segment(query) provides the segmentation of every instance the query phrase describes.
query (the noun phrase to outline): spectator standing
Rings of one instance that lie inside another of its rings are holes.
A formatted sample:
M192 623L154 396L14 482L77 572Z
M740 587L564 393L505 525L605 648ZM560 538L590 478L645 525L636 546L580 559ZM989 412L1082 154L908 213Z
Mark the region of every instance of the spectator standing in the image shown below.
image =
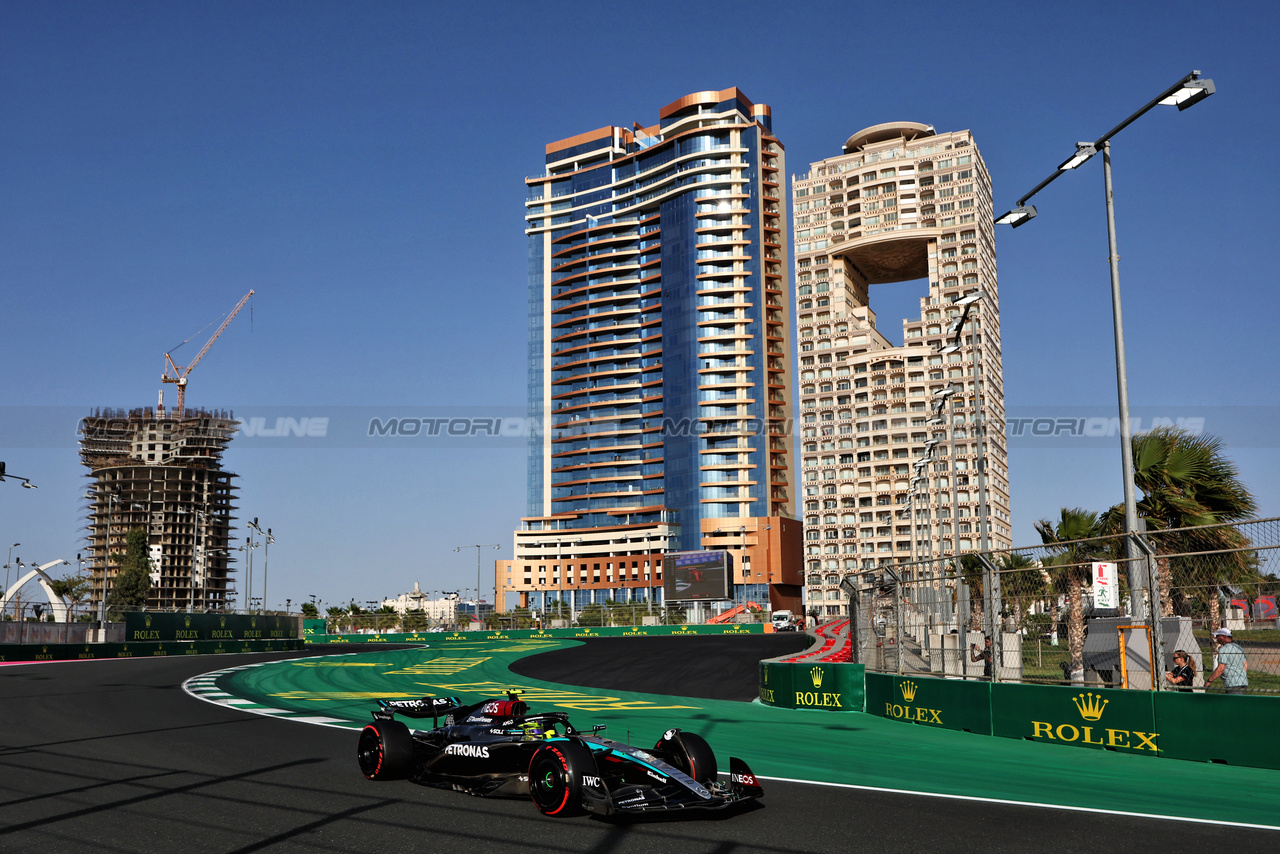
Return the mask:
M993 664L992 641L990 637L986 637L984 642L984 646L981 652L975 644L971 644L971 662L983 661L983 677L989 680L992 676L993 670Z
M1183 691L1191 691L1195 676L1195 668L1190 657L1186 651L1180 649L1174 652L1174 666L1172 670L1166 673L1166 681L1175 686L1176 690Z
M1228 694L1243 694L1248 685L1248 663L1243 649L1233 641L1231 629L1219 628L1213 634L1213 640L1218 646L1216 655L1217 665L1214 671L1206 680L1206 686L1221 678Z

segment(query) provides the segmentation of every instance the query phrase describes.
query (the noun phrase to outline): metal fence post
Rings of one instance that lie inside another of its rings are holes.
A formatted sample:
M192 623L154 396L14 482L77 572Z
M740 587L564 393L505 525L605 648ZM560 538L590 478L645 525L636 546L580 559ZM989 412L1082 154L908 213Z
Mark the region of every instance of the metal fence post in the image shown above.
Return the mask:
M850 620L848 629L851 648L851 663L861 663L861 637L859 629L859 617L858 610L860 606L860 593L851 576L846 576L840 583L840 588L849 596L849 608Z
M992 682L998 681L1003 662L1003 634L1000 613L1002 606L999 571L984 552L976 555L983 565L985 578L984 587L984 596L986 600L987 614L986 626L988 635L992 640Z
M1163 610L1161 604L1156 552L1141 534L1131 534L1132 538L1137 547L1143 554L1146 576L1146 591L1149 599L1147 610L1151 620L1152 640L1155 653L1151 665L1151 678L1153 690L1158 691L1163 690L1163 681L1160 677L1163 672L1166 655L1163 627Z

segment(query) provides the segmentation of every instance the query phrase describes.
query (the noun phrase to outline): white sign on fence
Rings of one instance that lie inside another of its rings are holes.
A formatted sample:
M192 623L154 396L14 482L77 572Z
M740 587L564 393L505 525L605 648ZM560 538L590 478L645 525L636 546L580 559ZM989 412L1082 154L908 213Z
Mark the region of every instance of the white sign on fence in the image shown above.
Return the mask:
M1117 564L1110 562L1093 562L1092 567L1092 580L1094 600L1094 607L1100 609L1119 609L1119 590Z

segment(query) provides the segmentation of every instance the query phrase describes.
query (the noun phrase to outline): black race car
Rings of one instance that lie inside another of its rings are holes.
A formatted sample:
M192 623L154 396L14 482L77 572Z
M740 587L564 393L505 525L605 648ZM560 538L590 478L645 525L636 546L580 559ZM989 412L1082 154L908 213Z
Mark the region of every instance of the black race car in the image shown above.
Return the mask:
M372 722L362 730L358 745L358 762L363 775L372 780L403 779L480 796L529 797L544 815L655 813L689 810L717 810L740 806L763 796L763 790L744 761L731 757L728 781L720 781L715 755L702 737L674 728L666 731L651 750L642 750L601 736L604 726L594 726L589 734L572 727L564 713L532 714L513 691L504 699L491 699L464 706L457 697L428 697L412 700L379 700ZM431 718L431 729L411 730L394 717Z

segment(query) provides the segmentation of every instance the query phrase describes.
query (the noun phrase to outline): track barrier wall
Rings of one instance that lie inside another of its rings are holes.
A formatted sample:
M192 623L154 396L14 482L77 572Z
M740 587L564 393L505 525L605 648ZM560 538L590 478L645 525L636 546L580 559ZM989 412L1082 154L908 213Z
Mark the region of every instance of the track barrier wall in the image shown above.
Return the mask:
M298 637L298 618L280 615L254 614L209 614L161 612L125 613L125 640L130 641L205 641L280 640Z
M326 621L321 619L304 621L304 638L311 643L415 643L442 644L482 640L551 639L580 639L606 637L630 637L763 634L763 624L699 624L610 627L587 627L533 630L480 630L460 632L443 632L324 635Z
M864 672L862 665L837 663L818 665L836 671L831 675L823 674L823 683L836 686L850 702L864 693L853 682L865 683L865 708L844 701L840 706L802 705L794 700L809 690L814 664L760 663L760 701L765 704L789 708L828 708L833 711L860 711L906 723L1075 747L1280 770L1280 743L1272 736L1280 711L1280 697L1114 689L1085 685L1055 686L948 679Z
M23 662L110 659L145 657L220 654L299 650L305 645L301 639L290 638L274 640L188 641L68 644L24 644L0 645L0 662L12 663Z
M866 673L866 709L868 713L900 721L988 735L992 734L992 713L991 698L988 683L922 678L875 673Z
M771 660L759 664L759 696L762 704L793 709L820 709L830 711L862 711L866 701L864 695L864 670L861 664L826 662L800 662L794 663Z

